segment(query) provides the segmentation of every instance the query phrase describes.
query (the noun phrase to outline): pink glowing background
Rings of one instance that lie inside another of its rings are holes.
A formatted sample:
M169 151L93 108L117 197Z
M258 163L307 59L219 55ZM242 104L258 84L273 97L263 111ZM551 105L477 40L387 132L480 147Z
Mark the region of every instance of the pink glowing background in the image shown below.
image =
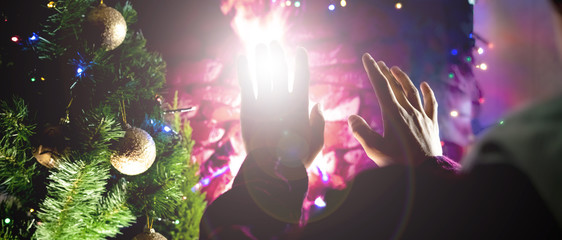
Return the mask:
M526 14L544 14L544 8L531 7L509 1L479 0L473 5L464 1L454 4L449 0L403 1L402 8L396 9L396 0L366 1L350 0L344 1L312 0L293 1L271 0L216 0L199 3L192 1L183 2L176 8L165 8L159 3L146 4L145 9L172 22L165 23L170 27L151 31L159 33L151 37L170 36L174 38L159 39L157 48L168 62L168 94L165 100L172 100L175 91L179 92L180 108L195 107L194 111L182 113L182 117L190 121L196 143L191 160L200 164L201 183L194 187L206 193L209 203L228 189L246 154L242 144L239 121L240 93L236 77L236 57L242 53L252 57L252 49L257 43L278 40L284 45L289 61L296 46L303 46L308 50L311 69L310 97L312 103L321 103L326 121L325 146L315 162L308 170L310 185L306 206L319 205L326 190L344 187L348 181L365 169L376 167L366 156L348 128L346 120L350 114L361 114L377 131L382 128L378 103L360 62L361 53L367 52L391 65L399 65L410 74L415 83L427 80L435 91L440 104L439 115L441 132L445 153L458 161L480 132L502 119L506 112L523 103L528 90L538 88L529 80L533 74L546 75L535 68L525 71L520 68L521 64L539 66L538 62L549 59L549 64L558 63L552 52L554 44L548 38L544 25L526 22L524 16L520 23L502 21L505 11L501 4L519 8L514 12L531 11ZM474 6L474 45L464 52L466 38L472 31L472 24L461 24L465 17L471 17ZM452 55L464 61L469 56L469 65L473 65L474 76L459 64L451 64ZM517 31L516 24L535 24L540 27L534 34ZM537 59L525 59L520 55L533 53L527 49L515 48L521 44L538 51ZM523 35L528 37L520 41L513 40ZM335 10L328 9L332 3ZM550 87L557 86L554 80ZM522 59L528 62L514 62Z

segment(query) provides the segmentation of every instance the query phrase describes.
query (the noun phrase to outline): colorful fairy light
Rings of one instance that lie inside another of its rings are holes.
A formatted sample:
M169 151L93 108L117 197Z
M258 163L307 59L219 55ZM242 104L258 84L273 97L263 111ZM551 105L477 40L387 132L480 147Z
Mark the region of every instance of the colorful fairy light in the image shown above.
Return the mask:
M291 6L292 2L289 0L287 0L285 3L286 6Z
M165 132L170 132L172 129L168 126L164 126L163 129Z
M478 53L478 54L482 55L484 53L484 49L480 47L479 47L477 51Z
M324 200L323 201L322 197L317 197L314 202L314 204L318 207L322 208L326 206L326 204Z
M341 7L346 7L347 5L347 4L346 0L341 0L340 3Z
M16 35L11 37L11 41L15 43L18 43L20 40L19 36Z
M302 6L301 5L300 1L295 1L294 6L298 8L298 7Z
M458 54L458 50L456 49L452 49L451 51L451 55L457 56L456 55Z
M11 223L11 219L9 218L5 218L4 221L5 224L10 224Z
M448 76L450 79L454 78L454 73L449 73Z
M483 63L482 62L479 66L480 69L485 71L486 69L487 71L487 64Z
M453 110L450 112L450 116L454 117L458 117L459 116L459 112L457 110Z
M54 1L50 1L47 5L48 8L53 8L57 5L56 4Z

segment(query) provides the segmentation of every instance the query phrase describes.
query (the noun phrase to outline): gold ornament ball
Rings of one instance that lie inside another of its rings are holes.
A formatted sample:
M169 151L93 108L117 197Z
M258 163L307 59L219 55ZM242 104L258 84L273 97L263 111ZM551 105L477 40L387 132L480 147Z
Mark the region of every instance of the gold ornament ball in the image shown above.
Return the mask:
M50 169L57 166L59 162L58 160L57 153L55 150L48 147L44 147L43 145L39 145L33 152L33 155L40 164Z
M88 37L97 44L101 44L102 47L107 50L112 50L116 48L124 41L127 31L127 25L125 20L121 13L115 9L107 6L103 3L91 10L87 15L87 21L90 27L85 30L90 37Z
M132 240L167 240L167 238L162 235L163 234L158 233L152 228L149 229L145 228L144 232L139 234L135 236Z
M148 170L155 160L156 154L156 149L155 144L151 136L145 131L139 128L127 126L125 136L117 144L117 148L111 157L111 164L120 172L127 175L138 175Z

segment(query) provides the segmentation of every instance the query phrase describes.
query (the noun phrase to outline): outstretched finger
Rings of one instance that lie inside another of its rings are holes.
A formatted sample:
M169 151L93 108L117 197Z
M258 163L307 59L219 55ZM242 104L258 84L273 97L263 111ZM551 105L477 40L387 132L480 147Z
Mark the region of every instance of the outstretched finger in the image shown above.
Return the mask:
M271 96L271 78L269 75L269 68L270 68L268 52L267 47L263 44L259 44L256 48L256 78L258 89L257 98L260 102L264 103L268 100L266 99ZM262 105L268 105L264 104Z
M278 42L272 42L270 45L271 58L272 66L271 72L273 93L276 96L282 97L288 94L288 72L287 63L284 52Z
M366 53L362 56L363 65L376 95L380 105L383 113L396 113L397 111L398 102L396 98L392 92L388 82L380 70L375 61L370 54Z
M254 95L253 88L249 71L248 62L246 56L239 56L237 63L237 68L238 79L241 91L241 103L243 111L248 107L253 106L256 99Z
M402 71L399 67L395 66L390 69L392 73L392 74L399 83L404 92L409 103L416 109L421 112L422 110L422 106L421 101L418 90L417 89L412 82L408 75Z
M424 110L427 116L431 118L433 121L437 121L437 112L438 104L435 97L434 93L431 88L427 82L422 82L420 86L422 93L424 101Z
M413 109L413 107L408 101L406 97L406 92L405 94L404 90L400 84L395 78L393 74L392 74L390 70L383 61L378 61L377 64L378 65L380 70L388 81L393 93L397 100L403 108L408 110Z
M381 151L383 147L383 141L384 141L383 137L372 129L363 118L357 115L350 115L348 118L348 123L353 133L353 135L359 142L367 154L374 151Z
M323 116L321 112L319 104L316 104L312 109L310 116L309 122L310 126L310 155L308 161L303 163L307 168L312 162L321 149L324 143L324 135L325 121Z
M292 98L292 104L295 104L295 108L297 109L299 116L303 117L308 118L308 105L309 99L308 95L309 87L309 81L310 75L309 70L308 57L307 53L305 49L301 47L296 49L295 64L295 75L293 87Z

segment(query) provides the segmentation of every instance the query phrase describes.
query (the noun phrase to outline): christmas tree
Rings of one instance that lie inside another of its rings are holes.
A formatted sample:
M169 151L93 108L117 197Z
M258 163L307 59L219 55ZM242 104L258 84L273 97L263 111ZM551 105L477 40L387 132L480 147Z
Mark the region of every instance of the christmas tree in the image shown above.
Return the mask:
M182 121L178 113L177 98L167 104L160 96L165 90L165 63L160 55L147 50L145 39L136 25L137 13L129 2L119 2L110 7L95 0L61 0L49 2L46 6L28 6L36 4L32 0L2 11L3 38L11 41L0 46L0 69L7 85L2 91L0 107L0 185L1 239L130 239L134 236L147 237L162 236L150 231L151 227L171 239L194 239L198 237L199 222L205 206L204 196L192 188L198 181L198 166L190 161L190 155L193 144L189 122Z

